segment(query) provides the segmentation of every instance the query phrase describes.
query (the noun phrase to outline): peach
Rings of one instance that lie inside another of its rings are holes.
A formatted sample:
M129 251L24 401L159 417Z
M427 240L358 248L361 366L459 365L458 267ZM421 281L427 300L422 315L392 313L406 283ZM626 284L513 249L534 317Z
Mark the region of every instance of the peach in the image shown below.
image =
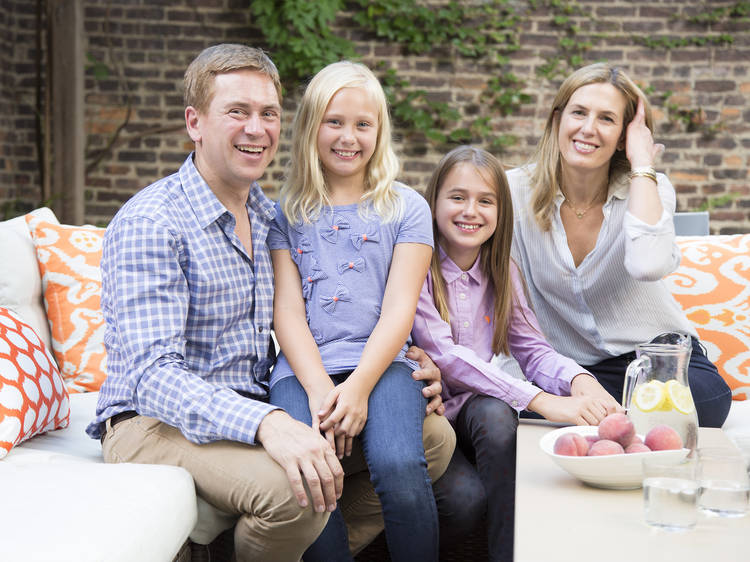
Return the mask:
M633 438L630 444L637 444L635 443L643 444L643 439L639 436L637 434L633 436Z
M589 448L588 442L581 436L575 433L565 433L556 439L553 449L554 454L573 456L586 456Z
M623 447L627 447L632 440L635 433L634 425L626 415L621 413L615 413L607 416L599 422L598 430L599 438L614 441L618 443Z
M620 443L607 439L600 439L591 446L588 452L588 456L596 456L618 454L623 454L624 450Z
M598 435L586 435L585 438L588 443L589 447L594 443L599 440L599 439Z
M651 450L650 448L641 442L637 443L633 442L625 448L625 453L633 453L650 452Z
M667 450L681 449L683 445L681 437L672 427L665 425L657 425L650 429L645 438L645 445L649 447L652 451Z

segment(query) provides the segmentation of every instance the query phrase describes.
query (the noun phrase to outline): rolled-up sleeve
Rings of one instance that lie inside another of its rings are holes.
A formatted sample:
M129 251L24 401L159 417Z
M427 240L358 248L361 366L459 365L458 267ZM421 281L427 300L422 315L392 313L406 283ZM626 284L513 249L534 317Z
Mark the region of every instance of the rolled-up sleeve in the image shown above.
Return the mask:
M656 281L673 272L679 265L681 257L679 250L675 242L675 234L673 220L676 202L674 189L668 178L663 174L657 174L657 190L663 206L662 216L655 224L650 225L639 219L626 210L623 221L626 245L624 265L629 275L638 281Z

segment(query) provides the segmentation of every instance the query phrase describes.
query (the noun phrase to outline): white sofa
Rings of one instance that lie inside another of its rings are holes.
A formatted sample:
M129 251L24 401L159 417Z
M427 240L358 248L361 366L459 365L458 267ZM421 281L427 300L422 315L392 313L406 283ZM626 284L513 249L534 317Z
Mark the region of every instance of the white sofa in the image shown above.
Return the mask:
M166 562L182 555L187 538L201 544L208 544L222 531L233 526L234 518L215 509L196 497L192 478L185 470L175 467L127 464L112 465L102 463L100 443L86 436L84 429L94 415L97 393L71 394L69 427L36 436L15 447L0 463L0 559L4 562L90 562ZM0 307L9 308L29 324L49 346L50 337L41 294L41 283L34 249L25 220L21 217L0 223ZM724 429L731 436L750 433L750 400L734 401ZM33 211L49 222L58 222L49 208Z
M100 442L89 438L84 430L94 416L98 392L70 394L70 422L68 427L38 435L14 447L0 462L0 561L5 562L167 562L174 559L189 560L188 537L199 544L208 544L222 531L234 525L234 518L215 509L196 497L193 480L187 471L178 467L130 464L103 464ZM34 248L24 217L0 223L0 307L8 308L33 328L50 349L50 333L42 299L42 286ZM50 209L38 209L33 213L48 222L58 223Z

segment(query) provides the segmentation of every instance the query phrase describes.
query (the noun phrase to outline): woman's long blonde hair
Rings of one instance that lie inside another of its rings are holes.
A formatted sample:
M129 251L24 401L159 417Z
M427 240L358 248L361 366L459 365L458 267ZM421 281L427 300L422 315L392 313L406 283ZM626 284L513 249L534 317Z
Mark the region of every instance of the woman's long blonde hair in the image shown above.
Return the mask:
M363 64L345 61L330 64L317 73L309 83L299 103L292 126L292 142L290 160L285 181L280 192L282 210L290 222L304 221L309 222L319 215L323 208L331 206L323 168L320 161L317 140L319 128L328 105L336 93L343 88L361 88L372 100L378 108L378 126L376 148L366 168L365 181L365 193L360 202L360 209L365 211L373 210L385 223L397 219L401 213L401 199L393 184L400 170L400 163L392 147L391 124L386 97L381 85L373 73Z
M561 115L574 92L583 86L595 83L610 83L622 93L626 100L622 132L624 140L625 130L635 115L639 99L643 100L647 127L653 132L653 122L650 104L641 90L622 70L605 63L596 63L578 69L567 77L560 87L555 98L542 136L530 161L535 165L531 174L530 184L532 191L531 206L537 223L543 231L549 231L556 195L562 186L562 167L558 135ZM621 174L630 172L630 165L624 150L617 150L611 159L609 173L610 182Z
M461 146L452 150L441 159L431 177L425 195L432 211L434 241L438 242L440 237L435 216L437 199L445 178L454 167L463 163L471 164L487 183L495 189L498 208L497 226L493 234L480 247L480 265L483 272L492 283L494 290L494 331L491 350L496 354L509 352L508 340L508 330L514 296L510 270L510 258L513 229L513 210L511 197L506 175L500 162L491 154L484 150L469 146ZM445 282L440 265L440 252L434 251L432 257L430 268L433 286L433 301L443 321L450 322Z

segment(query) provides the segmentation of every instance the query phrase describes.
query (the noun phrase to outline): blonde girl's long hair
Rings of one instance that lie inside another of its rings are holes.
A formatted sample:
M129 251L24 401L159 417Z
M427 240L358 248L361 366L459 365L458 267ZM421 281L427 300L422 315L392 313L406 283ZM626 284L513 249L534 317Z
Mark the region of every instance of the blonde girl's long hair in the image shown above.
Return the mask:
M595 83L610 83L626 98L622 136L623 140L628 125L632 120L636 112L639 98L643 100L647 127L653 132L653 122L650 104L641 90L622 70L605 63L596 63L578 69L565 79L556 95L542 136L530 161L535 165L530 173L530 185L532 190L531 207L535 219L541 230L546 231L550 229L556 195L562 186L562 166L558 136L561 115L574 92L583 86ZM610 182L622 174L630 171L630 165L624 150L617 150L610 161L609 176Z
M290 222L309 222L319 215L323 208L331 206L323 168L320 161L317 143L318 131L327 107L334 95L343 88L360 88L374 102L378 110L378 124L376 148L367 166L365 176L365 192L360 201L360 210L366 213L371 209L386 223L396 219L402 214L401 199L393 184L400 170L400 163L392 147L391 124L386 97L381 85L375 76L365 65L348 61L340 61L326 66L313 77L301 98L292 126L292 140L290 160L285 181L280 192L282 210Z
M494 331L491 350L496 354L509 352L508 339L508 330L514 296L511 279L510 258L513 229L513 212L511 196L506 176L501 164L493 155L484 150L469 146L461 146L452 150L441 159L430 180L425 195L432 211L434 240L438 242L440 237L435 216L438 195L446 177L455 166L465 163L473 166L486 182L495 189L498 208L497 226L493 234L480 247L480 265L483 272L492 283L494 290ZM440 252L434 251L432 257L430 268L433 285L433 301L443 321L450 322L446 287L440 264Z

